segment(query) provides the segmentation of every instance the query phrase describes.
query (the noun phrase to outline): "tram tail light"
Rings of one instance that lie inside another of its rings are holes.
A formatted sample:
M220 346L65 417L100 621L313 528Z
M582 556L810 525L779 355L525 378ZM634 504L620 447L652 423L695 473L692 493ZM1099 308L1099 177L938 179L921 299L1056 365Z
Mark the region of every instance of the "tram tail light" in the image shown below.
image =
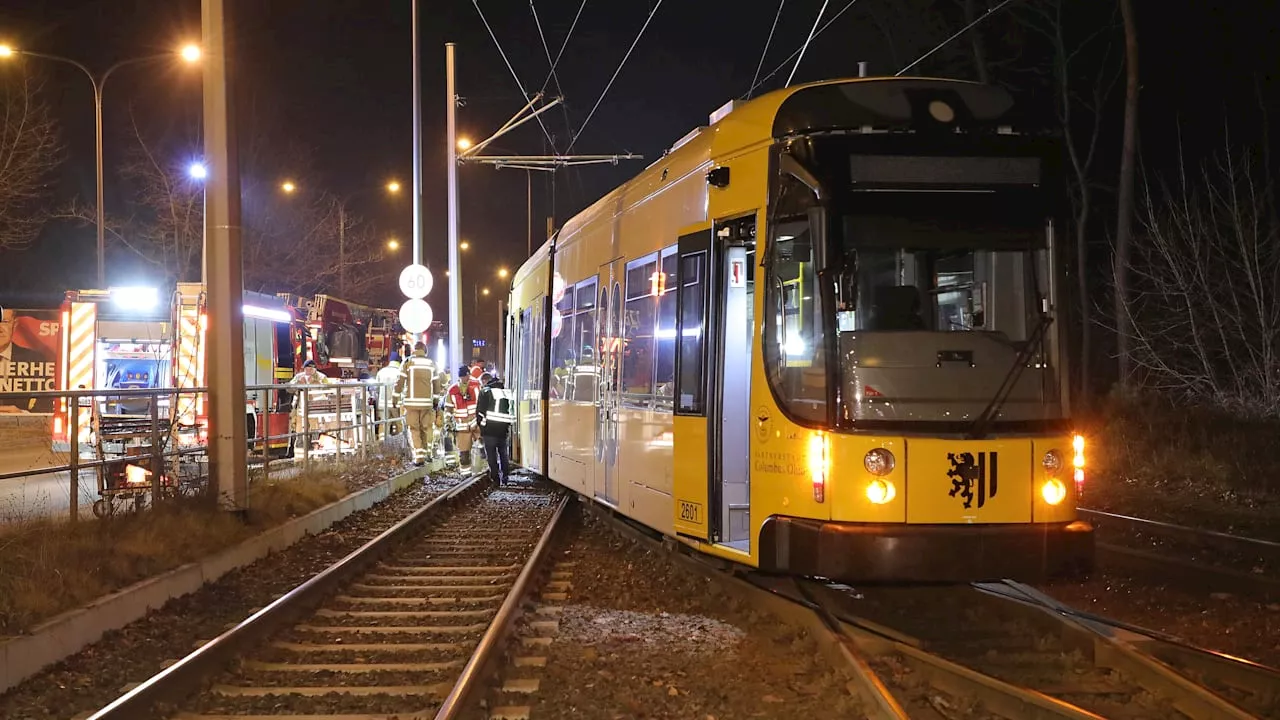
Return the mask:
M1085 480L1085 469L1086 462L1084 453L1085 445L1085 438L1078 434L1073 436L1072 440L1073 454L1073 478L1076 491L1077 497L1081 497Z
M813 489L814 501L820 503L825 501L825 484L829 471L830 441L826 433L818 432L810 436L808 451L808 463Z

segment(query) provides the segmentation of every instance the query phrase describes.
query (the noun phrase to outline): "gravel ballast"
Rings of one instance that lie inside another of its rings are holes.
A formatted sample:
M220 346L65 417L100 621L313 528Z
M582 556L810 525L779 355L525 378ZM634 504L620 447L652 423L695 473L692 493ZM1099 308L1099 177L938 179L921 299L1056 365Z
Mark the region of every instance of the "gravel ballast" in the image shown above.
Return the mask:
M426 479L368 509L349 516L322 533L306 538L289 548L229 574L193 594L173 600L144 619L104 636L100 641L0 696L0 716L9 720L41 720L71 717L100 708L120 695L124 686L142 681L161 670L166 661L181 658L203 642L209 640L368 541L456 483L460 476L440 474Z
M584 512L580 530L558 553L557 561L573 564L568 599L561 604L558 633L545 651L547 666L539 670L541 688L527 699L537 720L560 718L692 718L696 720L791 716L809 719L862 717L858 700L846 690L847 679L828 663L813 640L782 624L779 620L717 590L711 582L674 563L666 552L618 536L599 518Z

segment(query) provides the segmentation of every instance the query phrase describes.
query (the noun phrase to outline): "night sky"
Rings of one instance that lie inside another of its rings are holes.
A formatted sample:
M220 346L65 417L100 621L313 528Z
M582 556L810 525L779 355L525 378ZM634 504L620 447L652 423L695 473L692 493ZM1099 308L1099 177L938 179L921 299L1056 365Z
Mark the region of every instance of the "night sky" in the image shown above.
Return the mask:
M409 236L409 198L389 202L375 191L389 178L411 181L410 10L409 0L239 0L234 32L241 94L261 127L301 148L308 168L279 167L277 175L344 194L365 193L352 205L390 235ZM778 7L778 0L666 0L574 148L581 153L642 153L645 161L558 173L553 198L549 178L535 175L534 204L535 245L541 241L548 213L562 221L639 170L726 101L747 92ZM1262 3L1179 0L1136 0L1142 46L1144 160L1157 170L1175 151L1172 143L1179 126L1193 156L1218 148L1226 122L1239 143L1255 142L1263 125L1254 86L1275 106L1280 19ZM424 0L422 24L427 260L437 268L444 264L444 42L459 43L460 133L481 139L525 103L471 0ZM97 70L126 57L168 50L199 37L199 0L3 0L0 4L0 39L22 48L74 57ZM557 70L568 109L548 111L545 122L561 151L588 114L654 5L654 0L588 0ZM106 94L107 202L111 212L128 213L113 174L135 120L150 132L180 134L200 121L199 70L160 64L124 70L110 81ZM525 172L470 165L461 171L461 228L474 248L464 260L464 277L490 277L499 264L514 268L525 257ZM893 74L893 53L874 14L926 8L956 29L961 25L958 0L860 0L811 45L796 81L856 74L858 60L869 61L872 73ZM92 284L94 228L55 221L29 251L0 255L0 302L33 301L32 291L53 293ZM46 97L56 106L69 156L52 189L60 203L93 196L93 129L88 80L69 68L44 63ZM549 67L528 1L482 0L481 7L527 90L542 88ZM790 0L785 6L764 66L767 73L800 46L822 0ZM581 0L538 0L534 3L553 56L566 36ZM982 26L992 56L1002 56L1001 45L1036 46L1011 15L1023 0ZM530 123L493 146L499 152L543 154L547 142L536 123ZM922 74L969 71L954 52L921 66ZM1080 0L1078 12L1110 15L1115 4L1107 0ZM1108 133L1118 134L1122 82L1111 102ZM398 302L394 276L388 274L387 303ZM780 87L790 65L764 87ZM199 157L194 145L173 163ZM845 6L845 0L831 0L828 17Z

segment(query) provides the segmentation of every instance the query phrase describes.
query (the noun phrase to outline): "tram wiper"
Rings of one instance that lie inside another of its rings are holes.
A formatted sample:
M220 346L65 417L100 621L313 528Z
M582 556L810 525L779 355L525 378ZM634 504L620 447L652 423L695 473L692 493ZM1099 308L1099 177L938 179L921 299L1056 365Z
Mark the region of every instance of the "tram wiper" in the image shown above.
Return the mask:
M1042 312L1027 341L1019 351L996 393L982 412L973 420L966 435L967 439L979 439L985 436L988 427L1005 403L1015 387L1027 363L1034 354L1042 349L1044 337L1053 320L1052 316Z

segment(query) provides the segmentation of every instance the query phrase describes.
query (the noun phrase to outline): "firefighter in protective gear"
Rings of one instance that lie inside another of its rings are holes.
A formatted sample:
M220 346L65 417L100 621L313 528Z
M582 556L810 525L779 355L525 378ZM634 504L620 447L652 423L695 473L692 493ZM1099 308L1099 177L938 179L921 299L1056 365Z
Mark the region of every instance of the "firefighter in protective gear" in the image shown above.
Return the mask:
M422 465L434 453L434 439L436 423L435 412L439 395L439 387L435 365L426 355L425 343L419 342L415 344L413 355L406 359L402 365L397 386L397 393L402 399L407 421L409 440L416 465Z
M481 388L478 379L472 378L468 367L464 365L458 368L458 380L451 385L446 396L446 404L450 413L453 426L455 447L459 452L459 465L466 467L472 464L471 452L476 433L475 416L476 406Z
M289 456L293 455L295 447L306 447L310 449L311 436L307 415L309 411L308 401L315 401L315 393L298 390L293 401L293 421L295 437L294 442L290 444ZM289 385L323 385L331 382L330 378L319 371L314 360L308 359L304 364L302 370L290 380Z
M509 444L511 428L516 421L514 392L505 388L501 378L487 372L481 378L484 383L477 405L477 416L491 479L496 479L500 485L506 485L510 477L510 468L511 464Z

